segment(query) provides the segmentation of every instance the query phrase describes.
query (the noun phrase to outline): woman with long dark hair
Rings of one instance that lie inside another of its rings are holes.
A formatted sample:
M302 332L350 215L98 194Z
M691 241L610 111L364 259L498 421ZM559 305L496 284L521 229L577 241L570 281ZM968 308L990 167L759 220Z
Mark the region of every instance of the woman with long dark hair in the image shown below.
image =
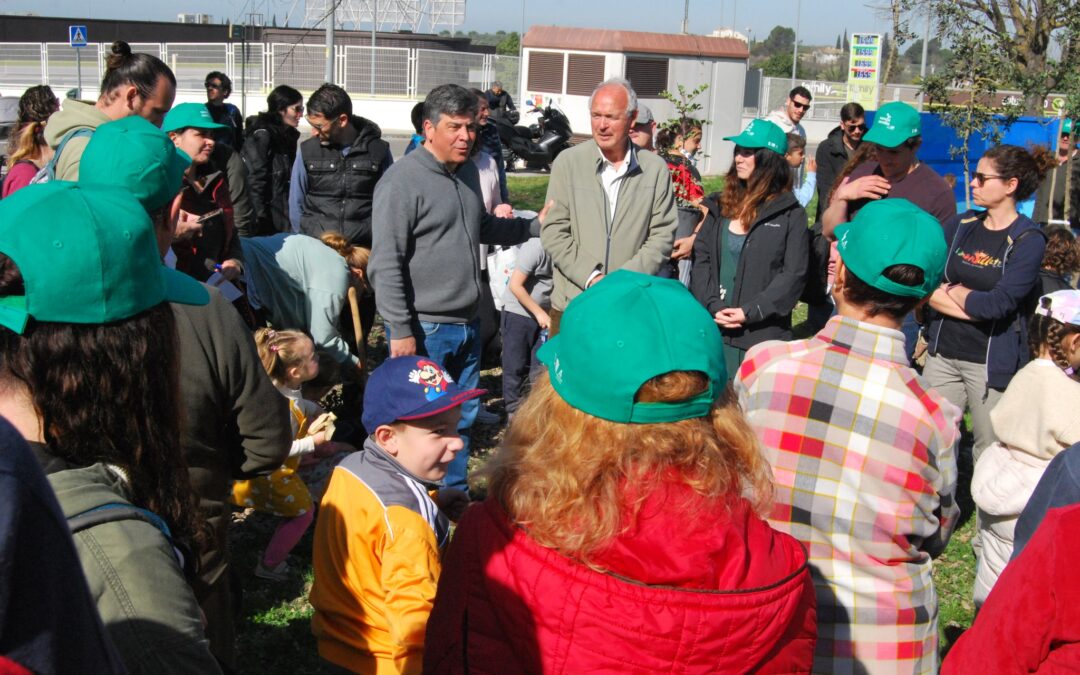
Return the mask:
M0 412L26 437L44 468L75 537L76 548L99 613L130 673L220 672L205 639L199 610L188 582L207 537L179 444L178 347L171 302L205 305L208 293L198 283L160 265L152 223L141 205L122 190L56 181L28 187L0 203Z
M303 98L299 91L287 85L278 85L267 97L267 110L248 119L247 140L241 153L248 168L250 194L255 218L255 235L263 236L292 231L289 219L288 202L291 170L295 159L300 134L297 128L304 112Z
M49 85L37 85L26 90L19 100L17 123L9 142L9 148L7 162L7 172L0 196L5 197L17 190L28 185L41 168L53 157L53 151L44 138L45 129L48 118L61 107L58 100Z
M763 341L772 339L791 340L791 314L804 288L809 254L809 236L806 213L791 192L792 176L785 155L787 144L786 134L774 123L754 119L739 136L724 138L735 143L735 156L722 193L712 195L703 201L709 211L694 243L694 264L691 276L691 291L713 316L722 333L729 374L733 377L747 349Z

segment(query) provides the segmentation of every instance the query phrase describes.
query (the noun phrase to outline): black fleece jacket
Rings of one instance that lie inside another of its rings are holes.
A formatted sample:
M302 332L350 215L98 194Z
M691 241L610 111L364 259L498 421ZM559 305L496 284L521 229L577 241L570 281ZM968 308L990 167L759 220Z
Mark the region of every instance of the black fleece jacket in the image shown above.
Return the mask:
M806 213L791 192L785 192L762 205L747 235L739 261L734 289L721 289L718 275L721 258L721 236L729 221L720 214L719 193L712 194L704 201L709 211L694 244L694 262L691 278L691 293L713 314L727 307L740 307L747 316L742 329L723 330L726 343L744 350L764 341L774 339L791 340L791 315L804 287L808 263L810 238Z

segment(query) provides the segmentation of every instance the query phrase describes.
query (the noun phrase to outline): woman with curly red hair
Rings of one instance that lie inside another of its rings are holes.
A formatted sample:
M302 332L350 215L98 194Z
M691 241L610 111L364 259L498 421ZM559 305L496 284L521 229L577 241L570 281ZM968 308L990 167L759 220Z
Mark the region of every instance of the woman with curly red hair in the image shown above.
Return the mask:
M549 368L518 412L503 447L485 470L489 483L488 500L465 514L447 553L427 633L425 673L488 672L543 673L622 671L629 664L644 671L668 672L677 663L683 673L746 672L809 672L816 636L814 597L804 549L792 538L772 530L759 515L771 499L772 482L754 436L726 385L723 346L711 318L677 282L623 270L613 273L568 306L560 333L545 344L538 356Z

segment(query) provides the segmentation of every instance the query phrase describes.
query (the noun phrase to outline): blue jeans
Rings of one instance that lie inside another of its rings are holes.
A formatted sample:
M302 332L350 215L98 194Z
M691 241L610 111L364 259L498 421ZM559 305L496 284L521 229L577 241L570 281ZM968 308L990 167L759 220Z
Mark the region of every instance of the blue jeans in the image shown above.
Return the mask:
M479 386L481 349L479 337L479 319L475 319L467 324L449 323L420 322L420 331L416 331L417 352L441 364L460 389L473 389ZM450 464L443 482L446 487L468 491L467 473L470 445L469 431L479 410L480 399L473 399L461 404L461 419L457 428L465 445Z
M914 311L905 316L901 329L905 339L905 352L910 365L913 359L921 327L917 322L915 318Z

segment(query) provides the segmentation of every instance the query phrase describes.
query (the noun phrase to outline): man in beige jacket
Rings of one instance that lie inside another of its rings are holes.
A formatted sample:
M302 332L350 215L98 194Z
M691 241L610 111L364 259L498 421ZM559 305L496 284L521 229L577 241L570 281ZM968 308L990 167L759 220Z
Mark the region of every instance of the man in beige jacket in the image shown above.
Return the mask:
M671 254L677 221L671 178L666 163L652 152L638 150L630 141L629 132L637 117L637 97L627 81L614 77L597 86L589 100L593 139L561 153L554 163L546 201L552 204L540 233L543 247L553 257L552 334L557 333L559 317L571 300L611 271L622 268L655 275Z

